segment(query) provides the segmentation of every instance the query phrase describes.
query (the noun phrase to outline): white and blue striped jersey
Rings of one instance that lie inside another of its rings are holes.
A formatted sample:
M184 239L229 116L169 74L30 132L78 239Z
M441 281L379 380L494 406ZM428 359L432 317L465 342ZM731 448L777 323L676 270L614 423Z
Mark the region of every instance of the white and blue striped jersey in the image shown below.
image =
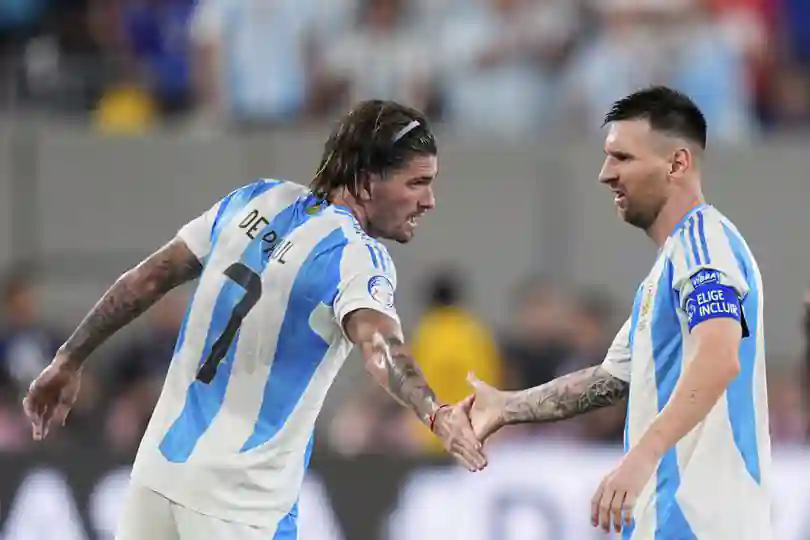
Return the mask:
M399 321L393 300L397 273L385 247L365 233L348 209L319 202L305 187L289 182L262 180L235 191L177 233L205 266L178 336L174 356L160 397L136 457L132 478L175 502L203 514L260 527L277 527L276 540L296 539L297 497L312 450L314 425L327 392L352 347L340 324L347 314L362 307L377 310Z
M625 434L625 450L634 446L669 400L685 366L694 358L694 347L688 336L693 326L711 317L730 317L741 321L744 336L739 351L741 371L706 418L662 457L656 473L643 490L635 507L633 525L624 532L624 540L771 540L769 481L771 456L766 385L762 278L752 253L736 227L713 206L700 205L683 218L660 250L653 268L638 290L631 316L618 333L602 365L612 375L631 383Z

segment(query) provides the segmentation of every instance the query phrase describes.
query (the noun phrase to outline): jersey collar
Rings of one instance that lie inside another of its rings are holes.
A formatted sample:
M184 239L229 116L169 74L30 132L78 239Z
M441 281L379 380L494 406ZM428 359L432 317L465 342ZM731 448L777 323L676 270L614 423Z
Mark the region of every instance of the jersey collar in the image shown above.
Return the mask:
M702 210L710 206L706 203L702 203L692 209L686 214L681 218L674 228L669 237L671 237L678 233L684 226L687 221L697 213Z

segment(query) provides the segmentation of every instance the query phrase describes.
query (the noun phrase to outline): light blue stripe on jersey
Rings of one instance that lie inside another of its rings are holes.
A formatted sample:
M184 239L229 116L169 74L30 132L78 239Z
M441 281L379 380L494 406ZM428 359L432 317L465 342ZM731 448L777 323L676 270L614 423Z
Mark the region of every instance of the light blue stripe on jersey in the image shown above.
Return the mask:
M191 384L188 390L184 407L180 415L167 432L160 445L160 449L166 459L173 462L184 462L189 458L200 438L210 425L222 406L231 372L234 354L238 346L239 334L238 331L225 357L220 363L214 378L208 385L196 379ZM298 200L275 216L265 228L248 244L243 253L242 262L260 275L267 262L262 255L263 237L269 230L276 231L278 240L277 245L299 222L303 223L309 216L304 212L299 212ZM244 288L232 281L225 279L215 304L203 351L199 362L201 366L210 353L214 343L223 332L235 307L245 294Z
M375 268L379 269L381 267L374 249L370 244L366 244L366 246L368 250L373 264Z
M681 245L685 256L687 269L690 271L693 269L695 265L686 240L686 227L682 227L680 231L679 236Z
M707 241L705 233L704 220L704 216L702 211L697 212L698 228L698 234L700 241L702 252L703 264L707 265L711 264L711 259L708 248Z
M337 294L340 277L340 264L347 240L342 228L338 228L320 241L304 262L292 286L286 311L279 333L275 355L265 387L263 400L253 433L243 445L242 451L247 451L263 444L272 439L284 425L298 403L329 348L329 343L313 331L309 323L310 316L319 304L332 305Z
M643 300L644 290L643 282L639 287L636 293L631 314L631 321L628 338L628 347L632 355L633 348L635 340L635 334L637 329L640 312L640 308ZM623 440L624 450L626 453L630 448L630 417L631 397L628 396L626 407L626 414ZM635 530L635 520L632 520L630 526L623 528L622 537L625 540L632 538L633 531Z
M699 265L703 264L700 255L698 251L698 247L695 230L696 226L694 217L689 219L688 228L689 237L692 250L692 255L694 259L695 265Z
M224 227L232 220L235 215L243 209L250 201L274 187L281 184L281 181L271 180L260 180L232 192L221 201L211 232L211 251L212 251Z
M659 413L669 401L680 376L683 362L683 345L681 323L677 316L678 303L671 287L673 280L674 267L671 261L667 260L666 265L660 276L652 313L651 324L652 343ZM676 450L674 446L663 455L657 471L656 502L656 521L655 540L688 540L696 538L675 497L680 483L680 476Z
M757 354L757 332L759 324L758 318L760 298L760 293L755 275L755 269L742 239L733 231L724 224L724 231L742 273L746 278L749 289L748 295L742 301L743 311L749 331L749 337L742 340L739 353L740 373L730 385L727 391L728 412L735 443L750 475L759 485L761 481L761 475L757 441L756 423L756 413L754 403L754 378Z
M298 540L298 527L299 503L297 499L290 512L282 518L278 524L273 540ZM308 467L314 443L314 436L311 436L305 452L304 465L305 471Z
M374 246L377 251L379 255L383 272L388 272L388 262L385 255L383 251L379 246Z
M628 340L628 347L632 354L640 311L641 304L643 299L644 291L644 283L638 287L635 297L631 314L631 323ZM629 427L629 414L626 414L624 437L624 450L629 451L629 442L630 438ZM628 413L630 409L630 401L628 397L627 406Z

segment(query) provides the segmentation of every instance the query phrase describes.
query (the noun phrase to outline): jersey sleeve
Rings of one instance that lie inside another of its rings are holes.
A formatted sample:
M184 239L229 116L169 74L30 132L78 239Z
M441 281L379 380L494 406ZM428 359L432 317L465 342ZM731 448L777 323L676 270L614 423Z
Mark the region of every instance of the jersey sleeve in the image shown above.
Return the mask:
M606 354L601 366L606 371L611 375L626 382L630 382L631 372L631 361L630 338L631 320L629 317L617 333Z
M395 306L396 274L393 262L384 246L373 240L369 239L367 243L360 241L350 243L346 248L341 264L338 292L334 304L334 312L338 324L343 327L344 318L350 313L359 309L371 309L389 316L399 324L400 320Z
M212 233L221 208L227 204L228 198L219 201L205 212L184 225L177 234L186 244L199 260L203 260L210 253Z
M221 230L235 214L245 207L252 199L277 186L284 185L290 186L293 185L279 180L265 179L259 179L254 182L234 190L202 214L186 224L178 231L177 236L183 240L201 262L209 255L213 243Z
M679 308L686 316L690 332L699 324L708 320L718 318L730 318L738 321L742 325L744 337L748 335L742 304L750 289L745 275L736 258L722 223L702 213L698 213L686 222L674 239L675 245L671 258L673 269L672 287L678 298Z

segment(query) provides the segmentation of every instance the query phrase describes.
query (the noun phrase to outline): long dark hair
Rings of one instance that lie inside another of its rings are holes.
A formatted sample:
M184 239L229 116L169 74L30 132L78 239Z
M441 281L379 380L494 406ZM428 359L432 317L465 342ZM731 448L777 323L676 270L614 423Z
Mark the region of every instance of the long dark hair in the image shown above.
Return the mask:
M345 188L355 197L359 197L364 183L372 173L384 178L387 173L400 167L415 155L437 155L437 143L426 118L421 112L393 101L370 100L359 103L339 121L327 140L318 170L310 184L313 193L321 200L328 200L332 193L341 188Z

